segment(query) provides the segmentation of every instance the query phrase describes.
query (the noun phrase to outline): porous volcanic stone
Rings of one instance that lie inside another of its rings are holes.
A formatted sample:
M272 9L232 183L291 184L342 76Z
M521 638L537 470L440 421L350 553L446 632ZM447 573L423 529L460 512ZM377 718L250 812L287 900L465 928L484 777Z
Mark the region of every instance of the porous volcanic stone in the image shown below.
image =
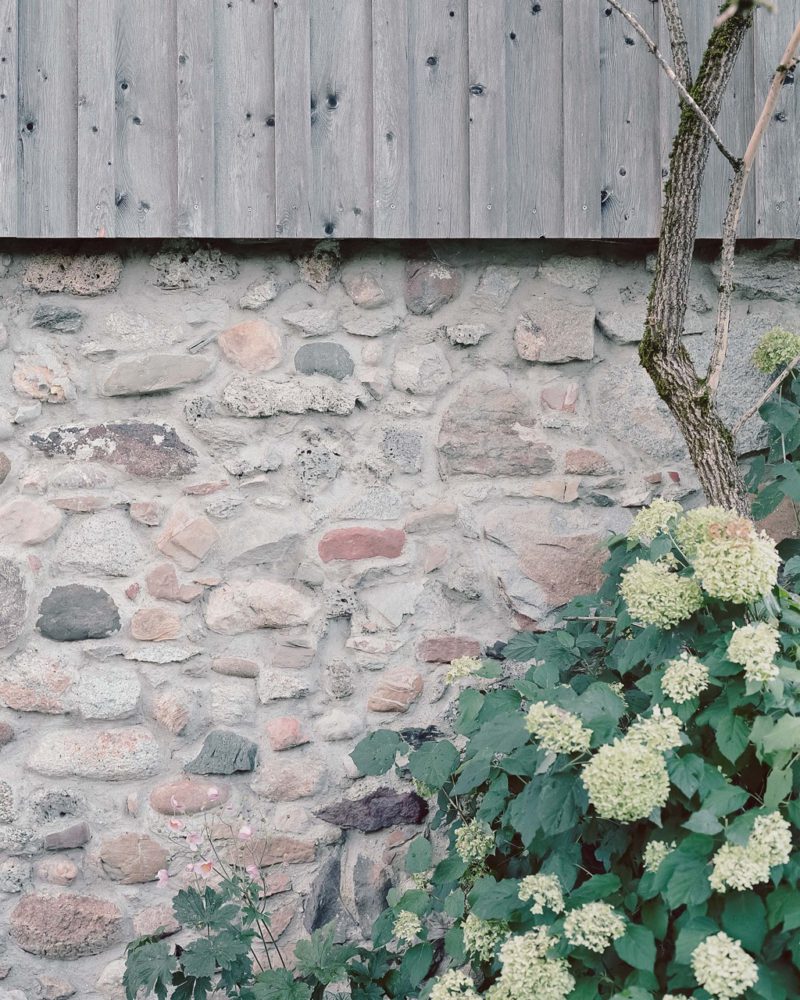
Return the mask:
M153 394L173 390L199 381L206 377L213 369L212 361L197 355L180 355L152 354L119 363L110 371L101 387L102 394L109 397Z
M159 870L166 868L169 856L167 850L150 836L131 832L117 836L103 843L100 849L100 860L104 871L111 880L125 884L138 884L154 881Z
M61 253L47 253L30 258L22 279L24 287L31 289L40 294L63 292L81 296L93 296L112 291L119 285L122 268L121 257L115 253L73 256Z
M183 442L174 429L163 424L133 421L85 426L66 426L55 428L45 433L31 434L31 443L48 457L60 456L105 462L123 468L132 475L147 479L178 478L193 471L196 465L195 452Z
M71 584L54 588L42 601L36 626L42 635L57 641L74 641L104 638L120 630L120 618L116 604L105 590L80 584Z
M22 897L10 916L10 935L18 946L28 953L53 959L75 959L85 956L99 954L118 940L122 927L122 916L115 904L97 897L66 894L33 893Z
M237 376L223 390L222 401L232 415L246 417L270 417L279 414L300 414L308 412L330 413L342 416L352 413L355 407L357 391L353 386L339 386L334 382L318 376L306 376L282 382L256 377Z
M258 752L258 745L236 733L216 729L208 734L198 755L193 760L186 764L184 770L192 774L205 775L228 775L238 772L248 772L254 769Z
M344 799L316 811L315 815L327 822L345 829L356 829L364 833L368 833L404 824L421 824L428 814L428 804L414 792L399 792L387 787L382 787L361 798L353 800Z
M83 322L83 313L78 309L67 305L51 304L40 304L34 311L31 323L32 327L37 327L60 333L75 333L81 329Z
M335 379L341 380L351 375L354 370L354 363L348 351L339 344L332 342L313 342L301 346L296 353L294 360L296 370L303 374L312 375L317 374L326 375Z

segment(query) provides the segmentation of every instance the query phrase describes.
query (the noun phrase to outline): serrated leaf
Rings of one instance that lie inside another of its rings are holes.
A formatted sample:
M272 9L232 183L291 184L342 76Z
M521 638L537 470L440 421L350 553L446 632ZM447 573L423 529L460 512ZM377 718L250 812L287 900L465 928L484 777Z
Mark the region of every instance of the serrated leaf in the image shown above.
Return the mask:
M453 744L446 740L426 742L409 757L408 763L409 769L414 778L436 789L442 788L450 779L460 760L460 754Z
M614 949L619 957L629 965L636 969L652 972L655 966L656 954L655 940L652 931L645 927L640 925L629 923L623 936L614 941Z
M296 981L291 971L284 969L274 969L260 973L252 989L254 1000L310 1000L311 994L311 987L304 983Z
M135 1000L140 990L144 990L146 995L155 994L158 1000L164 1000L167 996L167 988L171 983L173 973L177 967L177 961L169 945L163 941L142 940L131 942L127 949L125 970L123 979L127 1000Z
M576 889L572 890L569 896L570 904L581 904L606 899L620 888L621 883L619 877L612 873L607 873L593 876Z
M430 943L426 941L418 944L409 949L403 957L400 967L401 974L408 980L412 987L416 987L425 977L431 966L433 959L433 949Z
M487 875L477 881L468 895L469 909L478 917L485 920L500 919L506 919L513 910L522 908L523 904L518 895L519 885L518 880L508 879L498 881Z
M393 766L398 751L405 745L398 733L390 730L378 730L371 733L357 744L350 756L356 766L363 774L374 776L386 773Z
M744 719L734 714L730 714L721 718L716 727L715 737L717 745L722 753L731 763L735 763L744 751L749 741L750 730Z
M772 753L784 750L795 751L800 748L800 718L786 714L782 716L775 725L763 738L763 750L767 753Z

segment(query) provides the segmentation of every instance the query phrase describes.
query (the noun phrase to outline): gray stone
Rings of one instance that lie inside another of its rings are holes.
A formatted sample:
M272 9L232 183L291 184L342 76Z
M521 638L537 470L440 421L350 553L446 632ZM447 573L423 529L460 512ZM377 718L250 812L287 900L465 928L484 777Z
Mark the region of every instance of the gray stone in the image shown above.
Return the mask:
M345 829L354 829L367 833L404 824L419 824L423 822L428 813L428 804L414 792L399 792L387 787L382 787L358 799L344 799L316 811L315 815L327 822Z
M39 617L36 626L41 634L56 641L74 641L104 638L120 630L120 618L116 604L105 590L80 584L70 584L53 588L40 604Z
M44 850L57 851L74 849L82 846L90 841L91 833L88 823L80 821L66 828L46 834L43 839Z
M384 910L387 904L388 894L392 886L391 870L381 862L360 853L356 860L352 874L353 895L362 935L367 938L371 936L374 923Z
M72 776L103 781L122 781L151 777L161 769L161 753L158 743L150 731L140 726L108 730L93 728L77 729L73 728L51 732L42 738L28 760L28 766L36 772L49 777L65 777Z
M317 374L329 376L339 381L353 374L354 368L353 360L347 350L339 344L332 342L316 342L302 345L295 354L294 362L296 370L302 374L311 375Z
M26 584L21 568L12 560L0 557L0 648L8 645L16 639L21 634L27 612L27 602L28 596Z
M259 699L263 704L268 704L274 701L302 698L309 693L311 689L309 680L303 675L270 669L262 668L259 673L257 684L257 688Z
M270 417L279 414L300 414L308 412L332 413L340 416L352 413L356 405L357 390L349 386L340 386L319 376L306 376L283 382L273 381L267 378L240 376L231 380L223 391L222 401L230 413L236 416L249 417Z
M155 285L165 289L194 289L204 291L214 284L235 278L240 270L236 258L213 247L199 247L192 249L188 243L185 249L165 250L158 253L151 259L150 264L155 272Z
M72 306L56 304L40 304L34 311L31 323L32 327L37 327L60 333L75 333L81 329L83 322L83 313L78 309Z
M601 333L610 341L621 344L639 343L643 337L646 312L646 303L638 306L629 307L618 311L598 311L596 318L597 326ZM703 333L708 324L693 310L688 310L685 318L684 335L698 335Z
M445 329L448 339L453 345L464 346L473 346L477 344L491 332L489 328L486 324L463 324L449 325Z
M740 295L747 299L767 298L795 302L800 298L800 259L797 254L795 241L784 241L779 243L769 245L764 249L747 249L737 253L733 277L736 288ZM717 280L720 276L719 259L710 268Z
M4 452L0 452L0 485L5 481L11 470L11 462L8 456Z
M385 457L399 468L403 472L410 474L418 473L422 469L424 437L421 433L398 426L384 427L382 442L382 451Z
M239 300L239 309L257 311L262 309L277 297L280 289L277 280L274 276L269 276L262 281L254 282L249 285L246 292Z
M484 270L479 280L477 288L473 296L473 302L481 308L501 312L505 309L510 299L520 282L519 271L515 268L502 265L489 265Z
M430 315L454 299L460 293L462 280L460 271L438 261L430 261L421 263L409 263L406 276L405 299L408 310L416 315Z
M337 317L335 311L312 308L306 308L283 315L283 320L291 327L297 330L305 337L329 336L335 333L338 327Z
M346 332L354 336L373 338L395 332L400 327L401 317L392 311L383 311L365 315L354 313L343 316L342 324Z
M102 384L102 394L109 397L151 394L170 391L203 380L213 369L213 363L208 359L198 355L178 355L154 354L120 363L111 370Z
M128 518L115 511L102 511L89 517L70 519L59 538L56 550L56 562L62 572L79 573L90 575L126 576L133 573L144 557L144 552Z
M72 690L72 697L81 716L85 719L116 720L126 718L134 714L138 708L141 694L141 685L137 676L131 669L117 668L106 668L102 670L83 668L80 673L77 681Z
M94 460L122 467L132 475L147 479L178 478L192 471L196 466L195 452L183 442L174 429L164 424L132 421L59 427L44 433L31 434L31 443L48 457L63 456L83 461Z
M218 330L223 329L227 323L230 311L228 304L225 300L203 297L187 302L183 309L184 321L193 328L204 328Z
M19 893L31 880L31 865L27 862L16 859L8 859L0 863L0 892L9 893ZM16 1000L13 994L18 994L20 1000L26 1000L25 995L20 991L12 991L6 992L0 989L0 999Z
M591 360L594 353L595 306L576 305L541 296L517 321L513 339L519 355L523 360L546 363L563 363L575 360Z
M554 255L540 265L540 275L553 284L587 293L594 291L598 284L603 265L601 260L594 256L577 257L566 255Z
M191 761L185 765L184 770L189 773L203 775L229 775L239 772L249 772L254 770L258 752L257 744L235 733L222 730L214 730L208 734L198 755Z
M341 252L339 242L334 239L326 239L318 242L311 252L299 256L296 261L300 275L303 281L319 292L327 291L338 274L341 262Z
M418 395L435 395L452 380L452 372L449 364L440 348L435 345L426 345L399 351L395 359L392 371L392 383L396 389Z
M0 824L8 824L13 823L16 818L16 811L14 807L14 797L12 788L8 782L0 780Z
M296 491L302 499L312 499L328 485L335 480L342 468L342 459L340 454L320 440L311 438L305 446L299 449L292 465L292 478Z
M23 286L41 294L64 292L81 296L95 296L112 291L118 287L122 270L122 261L119 254L113 253L72 255L58 252L48 252L30 258L22 278Z
M369 486L365 491L339 509L336 515L342 519L357 520L395 520L400 517L403 502L401 494L390 486Z
M303 916L303 925L306 931L310 933L341 917L343 913L341 898L341 853L337 850L325 860L318 870L305 901Z

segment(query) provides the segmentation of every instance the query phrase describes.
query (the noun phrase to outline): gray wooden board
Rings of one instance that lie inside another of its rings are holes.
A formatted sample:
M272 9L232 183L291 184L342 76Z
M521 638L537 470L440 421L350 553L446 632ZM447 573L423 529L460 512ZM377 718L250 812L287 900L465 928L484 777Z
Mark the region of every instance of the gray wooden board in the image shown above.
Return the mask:
M373 77L372 83L373 139L373 236L402 238L411 236L409 186L410 146L408 58L409 29L407 5L396 0L372 0L372 55Z
M276 235L284 237L306 237L312 234L311 207L312 187L311 166L310 61L310 25L309 0L273 0L275 52L274 68L275 120Z
M77 41L78 49L77 188L77 235L81 237L114 237L116 233L115 181L114 47L114 7L106 0L79 0Z
M410 201L412 234L417 237L446 238L469 234L468 50L468 13L466 0L409 0L409 52L411 159Z
M19 191L19 235L35 237L53 237L76 234L77 229L77 141L76 118L77 94L77 0L26 0L19 4L19 135L21 139Z
M180 236L195 237L216 235L215 205L215 140L214 117L215 66L214 39L214 9L210 0L177 0L176 22L177 40L177 209L176 233Z
M563 9L563 131L564 217L563 236L570 238L596 238L602 235L600 164L598 154L600 146L600 101L599 88L591 84L599 77L599 21L597 15L597 0L567 0Z
M0 233L7 236L15 236L17 232L18 131L17 126L18 95L17 90L18 60L18 39L17 0L0 0Z
M316 236L355 237L372 235L372 23L371 0L314 0L311 9L311 40L310 44L311 94L312 232Z

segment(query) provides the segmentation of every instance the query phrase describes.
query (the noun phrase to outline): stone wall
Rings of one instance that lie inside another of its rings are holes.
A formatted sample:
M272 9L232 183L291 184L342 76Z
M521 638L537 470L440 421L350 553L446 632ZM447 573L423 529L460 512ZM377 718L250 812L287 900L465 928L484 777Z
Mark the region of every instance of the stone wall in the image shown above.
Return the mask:
M649 275L646 249L539 244L365 245L177 247L126 247L96 256L8 251L0 260L0 648L0 974L11 997L117 997L125 941L170 921L168 904L183 869L171 856L169 818L179 811L190 823L220 804L265 823L277 931L286 944L334 914L357 937L378 913L397 851L424 817L425 805L405 786L359 776L347 754L368 728L389 725L422 740L433 726L447 728L446 663L547 621L554 608L597 580L602 538L627 524L631 510L658 495L690 499L697 487L681 440L636 361ZM746 407L764 382L747 365L754 337L777 322L797 326L800 270L787 247L746 253L722 400L729 414ZM697 358L708 357L715 280L713 260L697 260L686 342ZM759 428L750 425L743 446L757 445ZM165 866L175 874L166 887L155 880Z

